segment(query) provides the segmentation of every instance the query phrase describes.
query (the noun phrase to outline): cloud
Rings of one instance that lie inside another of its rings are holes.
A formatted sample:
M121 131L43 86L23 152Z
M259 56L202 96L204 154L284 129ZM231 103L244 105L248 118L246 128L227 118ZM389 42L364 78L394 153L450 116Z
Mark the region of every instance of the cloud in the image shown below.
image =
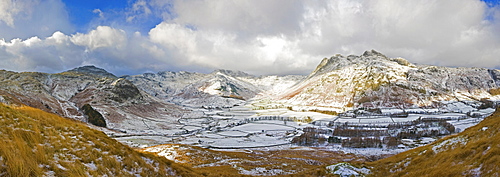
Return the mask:
M131 70L136 71L161 70L166 67L168 62L157 60L163 57L167 56L163 50L154 45L145 37L138 32L128 37L123 30L115 29L108 26L100 26L86 34L79 33L72 35L67 35L59 31L44 39L33 37L25 40L19 39L15 39L8 41L0 39L0 68L17 71L28 71L59 72L83 65L96 65L107 69L117 74L128 74Z
M0 37L9 40L16 38L27 39L36 36L42 38L47 37L58 31L62 31L66 33L72 33L74 30L69 20L68 14L63 3L59 0L0 0Z
M98 14L99 18L104 18L104 13L99 9L94 9L92 12L96 14Z
M150 8L148 6L146 1L144 0L139 0L134 3L133 4L129 11L129 15L126 20L128 22L130 22L134 20L139 16L143 16L145 17L149 16L152 12Z
M346 55L353 54L360 55L364 50L375 49L393 57L404 57L413 62L451 66L500 67L499 63L495 62L500 47L498 18L497 7L490 8L482 1L465 0L447 1L401 1L393 0L371 1L350 1L346 0L334 1L313 1L309 2L295 1L264 3L257 1L176 1L174 5L175 19L165 21L151 30L150 37L152 41L160 44L191 65L201 65L212 68L223 67L267 74L272 73L306 73L313 69L320 59L338 53Z
M17 14L20 10L17 8L13 6L15 6L12 2L11 0L0 0L0 21L2 21L6 24L11 27L14 26L13 21L14 21L13 16Z
M498 56L500 56L500 13L499 6L493 6L477 0L440 0L418 1L384 0L377 1L363 0L313 1L232 1L186 0L180 1L138 0L130 3L129 7L117 14L108 16L108 12L98 12L106 15L105 19L87 33L55 32L45 35L38 31L31 37L19 39L4 37L0 30L0 38L8 38L0 41L0 67L13 70L38 70L48 72L57 72L86 64L93 64L105 68L118 75L125 74L137 74L147 71L181 70L205 72L220 68L246 71L255 74L307 74L314 69L321 59L339 53L345 55L353 54L360 55L366 50L375 49L391 57L403 57L414 63L456 66L500 68ZM25 26L21 16L32 22L36 17L23 11L17 11L0 17L0 29L12 28L9 24ZM51 29L64 28L68 26L63 17L64 7L59 0L39 1L47 6L59 7L50 17L57 19L63 19L61 23L45 22ZM161 21L144 31L127 29L126 25L140 25L142 20L158 17ZM33 10L31 14L37 14L40 9L30 6ZM1 3L0 12L6 12L4 7L6 3Z
M172 21L183 24L189 24L201 30L220 30L224 31L237 32L239 37L245 37L248 35L277 35L281 34L292 35L300 28L300 23L303 19L302 14L304 10L304 2L297 0L282 0L268 1L264 0L248 1L233 1L229 0L213 1L181 1L175 1L174 11L178 17Z
M77 33L71 37L71 42L76 45L83 46L92 51L99 48L116 48L120 49L124 47L127 43L127 36L123 30L114 29L108 26L98 26L96 29L91 31L87 34Z

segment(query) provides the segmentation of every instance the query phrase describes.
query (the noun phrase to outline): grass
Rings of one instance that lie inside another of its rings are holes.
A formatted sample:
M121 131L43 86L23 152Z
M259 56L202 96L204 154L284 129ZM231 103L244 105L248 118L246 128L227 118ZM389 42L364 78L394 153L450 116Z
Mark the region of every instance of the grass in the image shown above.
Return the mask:
M346 154L338 152L328 151L313 148L306 150L302 149L274 150L255 150L243 152L235 152L217 151L185 145L173 144L167 145L160 145L152 148L174 149L177 154L176 160L190 167L197 172L209 176L246 176L239 173L243 170L250 170L258 168L263 168L267 170L277 169L282 170L284 172L276 176L317 176L320 168L332 164L347 161L358 164L366 161L366 158L352 154ZM319 174L326 174L324 171ZM266 175L264 172L262 175Z
M28 106L8 106L0 103L0 156L0 176L42 176L46 175L63 176L146 176L167 176L175 174L182 176L201 176L189 168L172 162L166 159L147 153L142 153L132 149L108 137L104 133L91 129L82 123L64 118Z
M499 95L500 95L500 88L493 88L489 90L489 93L494 96Z
M467 129L459 134L446 137L431 144L418 148L381 160L369 163L367 164L374 167L373 172L373 176L478 176L500 176L500 108L494 114L486 118L476 126ZM465 142L458 142L458 140L465 140ZM453 142L444 145L447 142Z

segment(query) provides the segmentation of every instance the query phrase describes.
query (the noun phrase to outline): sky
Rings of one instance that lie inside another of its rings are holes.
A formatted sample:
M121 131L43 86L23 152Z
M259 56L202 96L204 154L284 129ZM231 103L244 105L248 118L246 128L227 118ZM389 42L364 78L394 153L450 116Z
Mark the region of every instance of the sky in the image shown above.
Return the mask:
M0 0L0 69L16 71L33 71L55 73L86 65L94 65L105 69L117 75L133 75L148 72L171 71L184 71L208 73L216 69L238 70L257 75L309 74L323 59L337 54L348 55L361 55L364 51L374 49L390 57L402 57L413 63L457 67L479 67L500 69L500 4L498 0L315 0L308 1L298 0L106 0Z

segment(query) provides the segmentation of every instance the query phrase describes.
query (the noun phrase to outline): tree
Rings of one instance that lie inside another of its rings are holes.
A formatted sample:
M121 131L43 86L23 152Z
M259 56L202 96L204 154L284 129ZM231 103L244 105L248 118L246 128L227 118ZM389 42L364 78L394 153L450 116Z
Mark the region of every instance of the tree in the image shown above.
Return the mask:
M102 115L103 114L101 114L90 106L89 104L85 104L82 108L82 109L87 117L88 118L88 122L94 125L102 127L106 127L106 122Z

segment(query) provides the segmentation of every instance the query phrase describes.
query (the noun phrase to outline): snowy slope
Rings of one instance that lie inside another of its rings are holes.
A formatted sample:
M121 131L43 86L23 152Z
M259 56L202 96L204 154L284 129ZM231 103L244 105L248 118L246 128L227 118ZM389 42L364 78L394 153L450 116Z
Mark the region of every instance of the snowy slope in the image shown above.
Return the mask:
M18 100L21 103L63 116L86 122L87 120L79 109L84 105L89 104L95 109L103 115L109 129L132 133L146 133L151 129L167 131L175 125L177 118L181 116L185 110L173 104L162 102L140 90L128 80L118 78L102 69L96 68L92 66L87 66L56 74L38 73L33 72L23 73L19 73L7 71L0 71L0 91L7 97Z
M244 104L246 100L252 99L257 95L266 95L278 93L291 86L305 77L301 76L266 76L256 77L240 71L222 70L215 70L214 72L207 74L184 72L170 72L148 73L140 75L130 76L123 77L129 80L143 90L159 99L178 104L195 107L231 107L240 104Z
M401 107L424 106L435 106L440 101L460 101L467 100L478 101L484 98L499 100L499 96L490 94L489 91L500 86L499 71L479 68L452 68L432 66L415 65L402 58L389 58L378 52L373 51L366 51L362 56L348 56L336 55L330 58L325 58L313 72L304 80L280 96L280 101L296 105L320 106L337 108L354 107Z

